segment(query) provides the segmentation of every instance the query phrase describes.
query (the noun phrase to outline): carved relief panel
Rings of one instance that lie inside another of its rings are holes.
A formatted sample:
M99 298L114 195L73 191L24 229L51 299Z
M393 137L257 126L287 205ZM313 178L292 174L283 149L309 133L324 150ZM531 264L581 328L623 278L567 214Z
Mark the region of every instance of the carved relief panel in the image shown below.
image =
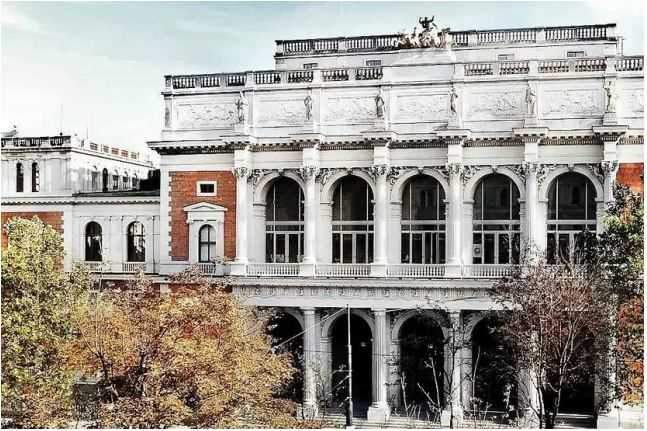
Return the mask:
M468 105L468 116L470 120L499 119L518 118L523 115L525 107L525 93L523 89L511 91L503 89L478 92L474 92L470 94L466 101Z
M236 121L236 108L233 103L189 103L177 104L175 110L176 117L175 120L176 127L188 129L197 128L220 128L231 127Z
M442 121L447 121L448 116L449 96L446 94L414 94L410 95L401 95L397 96L396 101L397 106L394 121L399 122Z
M644 112L644 93L642 88L633 88L631 89L625 89L621 92L620 103L622 110L623 116L638 116L642 117Z
M602 89L556 89L554 90L547 90L542 93L542 116L548 118L555 118L591 116L603 115L604 111L604 103Z
M327 99L325 109L325 114L324 118L326 122L331 123L362 122L370 121L376 119L376 113L374 97L356 96L352 97L331 97Z
M273 123L274 124L302 124L305 120L305 107L303 99L289 99L287 100L263 100L259 102L256 112L257 114L257 124L262 125Z

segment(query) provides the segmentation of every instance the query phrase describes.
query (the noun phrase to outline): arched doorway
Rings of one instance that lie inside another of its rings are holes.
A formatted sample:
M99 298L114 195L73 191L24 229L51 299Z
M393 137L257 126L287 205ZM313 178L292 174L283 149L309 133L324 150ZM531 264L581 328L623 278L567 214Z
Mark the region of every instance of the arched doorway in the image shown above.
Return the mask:
M472 360L471 375L469 381L472 398L471 402L466 400L465 407L475 412L492 411L498 411L508 415L517 407L518 389L516 371L511 347L505 343L504 338L500 331L500 321L495 317L486 317L477 323L472 332Z
M444 336L441 328L437 321L429 316L420 315L409 318L402 326L399 333L400 345L400 383L402 390L402 408L408 410L407 415L413 412L423 418L436 418L443 406L445 398L444 389L444 383L446 379L444 373Z
M359 415L365 413L370 405L372 392L372 336L371 329L365 320L359 316L351 314L352 369L354 414ZM331 394L334 401L339 404L348 398L348 387L347 316L344 314L336 319L331 329L332 347L332 381Z
M286 398L299 403L302 402L303 396L304 374L303 369L304 359L302 327L300 323L295 317L288 313L284 312L277 312L270 317L267 326L267 332L270 337L272 346L276 354L281 354L286 353L290 355L293 366L295 370L292 380L284 387L280 391L277 395L281 398Z

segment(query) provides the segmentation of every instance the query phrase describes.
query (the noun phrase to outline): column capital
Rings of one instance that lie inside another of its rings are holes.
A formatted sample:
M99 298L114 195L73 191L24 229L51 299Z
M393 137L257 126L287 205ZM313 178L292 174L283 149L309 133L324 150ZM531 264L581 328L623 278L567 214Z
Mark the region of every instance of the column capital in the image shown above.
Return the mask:
M320 170L318 166L314 165L305 165L298 168L298 173L304 181L305 180L316 179L319 174Z
M250 175L251 171L249 168L242 166L240 167L236 167L232 169L232 172L237 179L247 178Z
M386 309L384 308L372 308L373 313L376 314L381 315L385 315L386 313Z
M301 311L302 311L304 315L313 315L315 312L316 308L314 307L301 307Z
M369 169L372 175L376 177L379 176L385 176L391 173L390 166L387 164L378 164L370 167Z

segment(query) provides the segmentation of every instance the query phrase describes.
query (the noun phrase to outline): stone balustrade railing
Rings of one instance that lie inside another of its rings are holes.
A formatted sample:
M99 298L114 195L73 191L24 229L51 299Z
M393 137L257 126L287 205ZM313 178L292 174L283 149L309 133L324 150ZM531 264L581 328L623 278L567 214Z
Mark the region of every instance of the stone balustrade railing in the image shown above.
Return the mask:
M632 56L630 57L621 57L617 60L616 65L616 71L639 71L643 70L644 62L644 56Z
M474 30L450 32L455 47L486 46L514 44L532 44L544 42L559 42L601 40L615 40L615 24L534 28L487 30L479 31ZM309 55L350 52L396 50L400 38L400 34L389 34L385 35L379 35L352 37L323 38L292 40L276 40L276 57L288 56Z
M353 278L358 277L369 277L371 273L371 264L317 264L315 270L316 276L327 277L349 277Z
M69 147L71 146L97 152L109 154L116 157L134 160L139 160L140 156L139 152L134 152L115 147L112 147L82 140L75 136L65 135L45 137L5 137L1 138L1 148L36 148L59 147Z
M299 276L299 263L253 263L247 265L247 275L252 276Z

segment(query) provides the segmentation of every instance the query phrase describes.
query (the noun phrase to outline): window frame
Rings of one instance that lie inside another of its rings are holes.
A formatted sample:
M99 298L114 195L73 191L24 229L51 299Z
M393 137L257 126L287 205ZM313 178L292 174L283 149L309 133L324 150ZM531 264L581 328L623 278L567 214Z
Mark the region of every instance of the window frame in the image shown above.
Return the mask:
M196 195L199 196L217 196L217 181L197 181L196 184ZM215 191L211 192L202 192L200 187L204 185L213 185Z
M21 162L17 162L16 165L16 193L20 193L24 192L24 164Z
M84 242L85 246L84 261L89 262L103 262L103 229L100 223L94 221L90 221L85 225L84 234ZM92 227L96 226L99 229L90 237L89 227L93 226ZM98 239L98 248L94 249L95 245L91 244L89 240L91 237L94 241ZM90 257L90 253L97 253L91 256Z
M126 234L127 238L126 247L126 256L127 262L146 262L146 237L145 226L137 220L130 223L127 228ZM143 251L138 253L137 249L137 242ZM136 232L134 227L141 227L141 232ZM141 257L137 256L141 254Z
M205 222L198 230L198 263L214 263L217 258L217 231L215 227L211 224ZM202 246L206 244L207 250L207 260L203 259ZM202 237L202 233L205 228L207 231L207 241L203 241ZM213 256L211 256L212 246L213 248ZM213 241L212 238L212 231L213 233Z
M31 187L31 191L35 193L36 192L40 192L40 167L38 163L39 162L32 162L32 167L31 165L32 170L31 175L32 182Z

